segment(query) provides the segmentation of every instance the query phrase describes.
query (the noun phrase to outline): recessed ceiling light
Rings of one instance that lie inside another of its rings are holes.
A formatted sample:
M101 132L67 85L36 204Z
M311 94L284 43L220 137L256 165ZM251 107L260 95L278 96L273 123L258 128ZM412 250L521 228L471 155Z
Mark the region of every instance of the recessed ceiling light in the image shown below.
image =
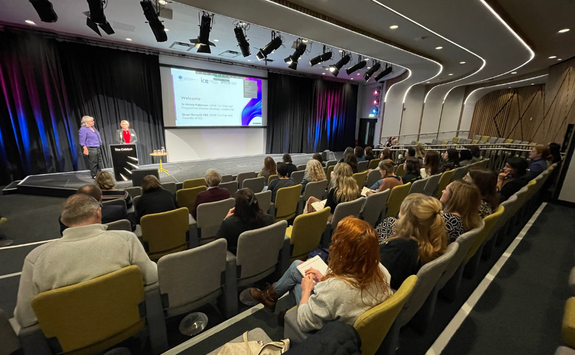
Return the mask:
M550 56L547 58L551 59L555 59L557 57L553 55L554 56Z
M368 66L367 68L368 70L372 68Z
M351 80L354 80L354 78L351 78Z
M450 73L447 75L452 76L453 76L453 73Z
M164 31L167 32L170 30L166 28L165 27Z
M249 60L248 58L248 62L251 62L250 58Z
M531 85L534 85L534 83L531 83Z
M558 57L557 61L561 61L563 59L559 58Z
M559 33L565 33L570 31L570 29L568 28L564 28L566 29L562 29L557 32Z
M327 73L322 73L322 75L325 75Z
M466 62L465 61L461 61L460 64L466 64Z
M339 52L342 53L344 51L340 49Z
M357 75L360 75L360 73L357 73Z
M396 29L400 26L396 25L392 25L391 27L390 25L390 29Z
M510 89L511 89L511 87L507 87Z
M130 38L126 38L127 41L132 41L132 39Z
M428 81L425 83L429 84L431 82Z
M158 1L160 5L166 5L167 3L167 1L165 0L160 0Z
M25 20L25 23L32 25L36 25L34 21L30 20Z
M439 46L434 49L439 50L443 49L443 47L441 46Z
M517 72L513 71L515 72L511 72L511 74L517 74Z
M219 40L218 39L214 39L214 42L219 42Z

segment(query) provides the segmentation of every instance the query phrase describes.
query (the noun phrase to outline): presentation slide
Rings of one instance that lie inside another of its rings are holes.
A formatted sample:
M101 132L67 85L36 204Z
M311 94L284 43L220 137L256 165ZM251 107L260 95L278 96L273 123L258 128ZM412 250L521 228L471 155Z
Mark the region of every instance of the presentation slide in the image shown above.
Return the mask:
M175 122L175 127L230 127L253 126L260 127L264 126L262 111L262 79L197 70L191 70L175 68L170 68L173 87Z

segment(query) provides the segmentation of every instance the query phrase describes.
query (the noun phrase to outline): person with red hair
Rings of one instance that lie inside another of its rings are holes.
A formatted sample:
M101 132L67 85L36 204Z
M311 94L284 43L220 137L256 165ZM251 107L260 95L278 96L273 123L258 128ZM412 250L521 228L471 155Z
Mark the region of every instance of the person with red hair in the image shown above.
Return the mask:
M287 292L291 292L299 305L297 313L297 322L301 331L306 332L321 329L325 323L338 319L348 324L353 325L355 321L361 314L384 301L393 294L389 285L391 277L387 270L380 262L378 235L369 223L353 217L347 217L340 221L332 237L332 242L329 248L328 272L323 276L319 271L311 268L305 271L305 278L296 268L302 261L296 260L278 281L272 285L265 291L254 288L249 289L249 293L256 303L262 303L269 311L274 311L278 299Z

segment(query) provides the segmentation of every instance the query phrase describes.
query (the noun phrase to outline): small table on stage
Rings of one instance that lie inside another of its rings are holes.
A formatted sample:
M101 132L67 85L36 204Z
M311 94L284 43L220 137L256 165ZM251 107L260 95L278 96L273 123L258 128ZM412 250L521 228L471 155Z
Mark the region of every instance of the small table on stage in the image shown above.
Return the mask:
M167 152L163 153L150 153L150 156L155 157L159 157L160 165L160 169L159 167L158 172L163 172L167 174L168 175L170 175L168 171L162 167L162 157L169 155L170 154Z

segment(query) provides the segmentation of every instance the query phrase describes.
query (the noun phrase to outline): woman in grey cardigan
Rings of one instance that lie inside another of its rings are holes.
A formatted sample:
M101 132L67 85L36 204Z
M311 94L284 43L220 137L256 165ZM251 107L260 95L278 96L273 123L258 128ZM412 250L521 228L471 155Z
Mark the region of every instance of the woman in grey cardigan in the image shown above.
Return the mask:
M137 137L134 129L129 128L129 122L125 120L121 120L121 125L122 129L117 130L116 133L116 141L118 144L127 143L136 143L137 141Z
M338 319L348 324L352 325L361 314L384 301L392 295L390 285L391 275L380 262L378 238L376 233L369 223L352 217L345 217L339 224L332 238L332 243L329 249L330 256L326 275L322 275L319 271L312 268L305 270L304 277L296 267L302 262L297 259L278 281L264 292L252 287L249 292L254 301L262 304L269 310L275 310L276 301L284 294L289 291L294 295L299 306L297 312L297 322L301 331L306 332L320 329L328 322Z

